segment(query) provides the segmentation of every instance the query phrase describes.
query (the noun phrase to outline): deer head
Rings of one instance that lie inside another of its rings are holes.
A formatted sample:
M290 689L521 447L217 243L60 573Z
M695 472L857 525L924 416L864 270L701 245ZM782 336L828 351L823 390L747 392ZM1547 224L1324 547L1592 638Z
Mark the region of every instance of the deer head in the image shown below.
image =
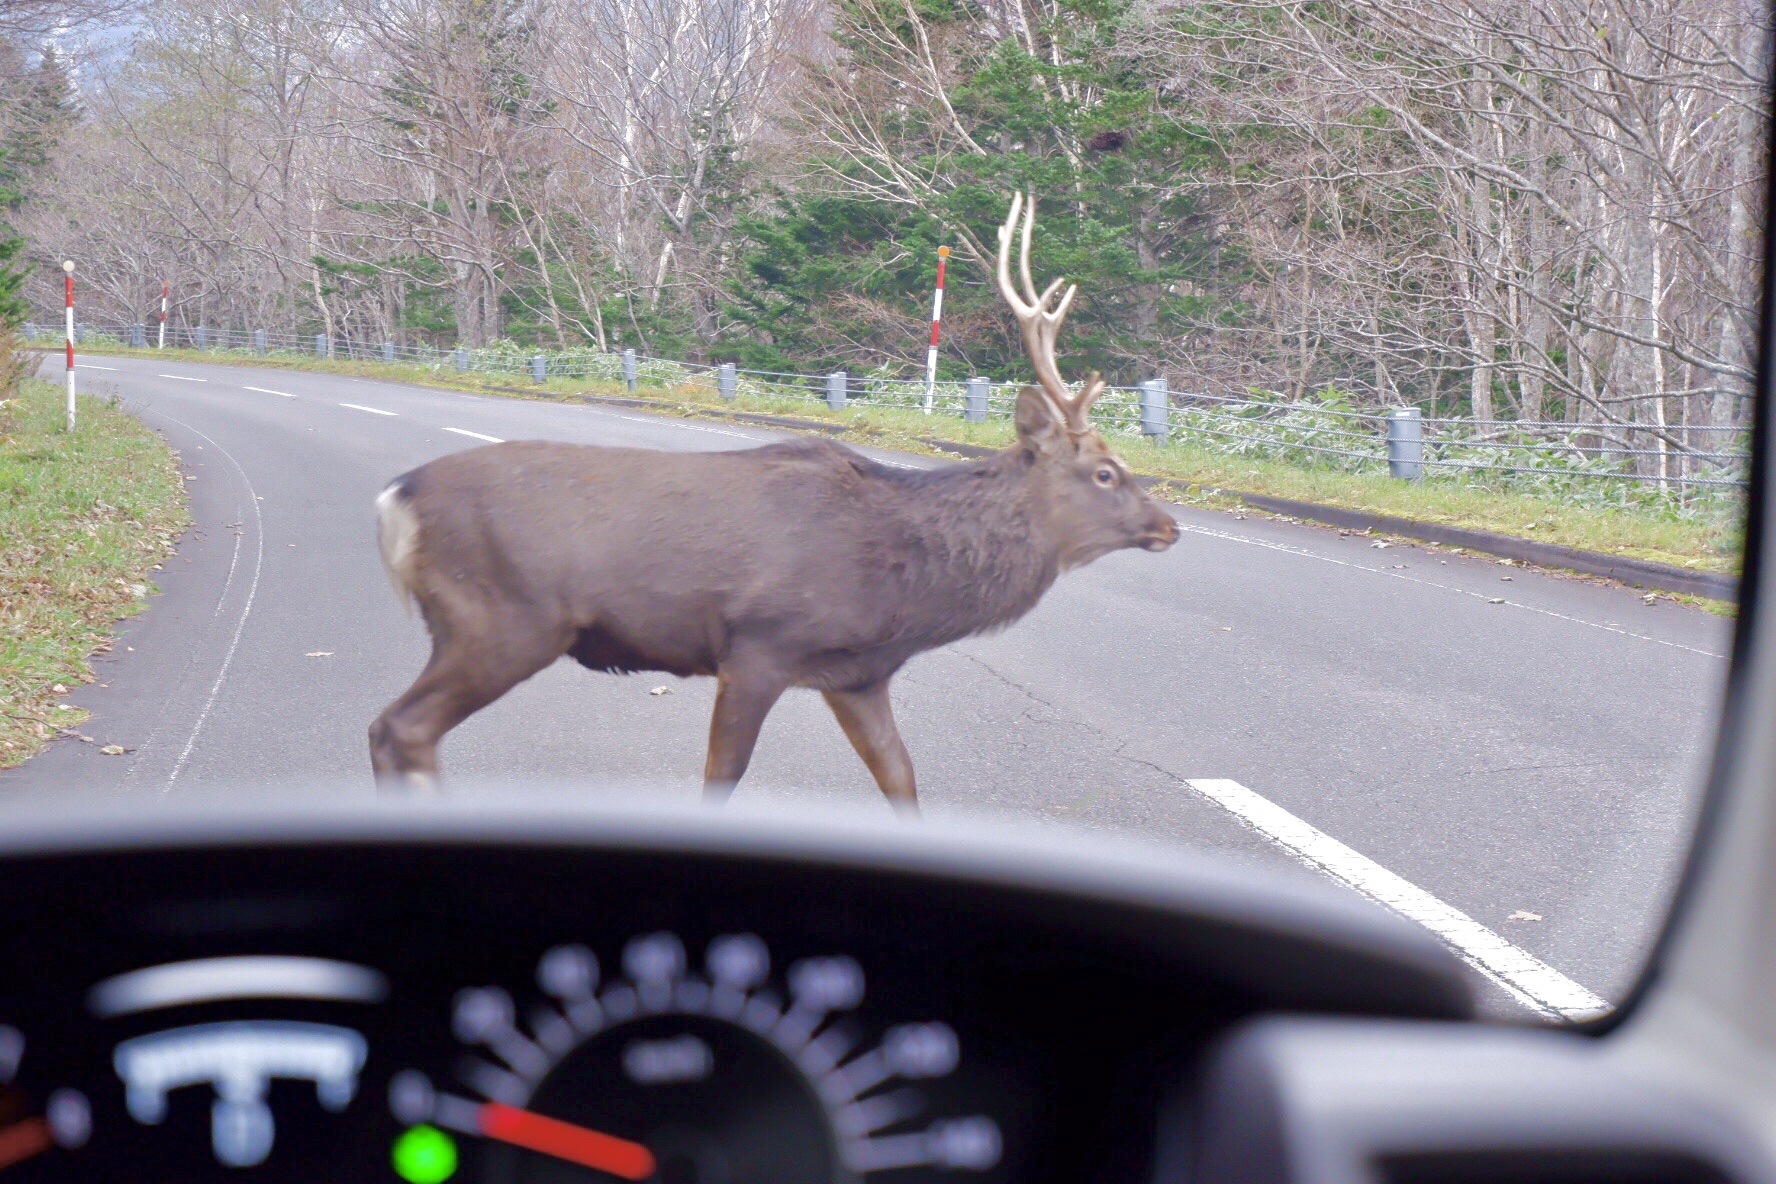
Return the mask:
M1020 446L1044 495L1040 500L1049 518L1049 525L1064 542L1060 557L1063 568L1079 567L1111 551L1134 546L1162 552L1177 539L1177 525L1169 513L1151 499L1091 424L1088 411L1107 386L1095 371L1075 395L1060 377L1056 356L1056 340L1078 289L1057 278L1038 295L1032 275L1030 256L1035 213L1034 197L1018 193L998 234L997 283L1019 324L1025 351L1035 371L1038 386L1023 388L1018 396L1015 423ZM1011 268L1012 238L1019 238L1018 285L1014 285Z

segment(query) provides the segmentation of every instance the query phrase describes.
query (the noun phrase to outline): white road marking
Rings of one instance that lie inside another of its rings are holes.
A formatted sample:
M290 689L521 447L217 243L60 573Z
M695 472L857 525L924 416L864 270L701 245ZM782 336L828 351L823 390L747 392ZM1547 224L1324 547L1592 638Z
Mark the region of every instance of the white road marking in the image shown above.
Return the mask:
M341 402L339 406L385 416L394 416L399 413L356 404Z
M193 723L187 739L169 773L161 794L169 793L188 760L224 683L241 640L257 592L263 561L263 522L259 502L250 480L237 459L208 435L171 416L166 417L204 439L227 459L236 470L246 489L254 519L255 556L244 602L225 653L209 692ZM242 534L235 531L235 541L228 571L212 616L220 612L233 586L241 554ZM153 743L158 734L157 730L141 748ZM141 766L131 765L131 775Z
M447 427L443 430L450 432L492 443L504 442L503 438L496 437L460 428Z
M1465 962L1535 1012L1551 1018L1581 1020L1609 1011L1612 1004L1460 911L1309 824L1237 782L1225 779L1189 779L1186 784L1232 814L1243 824L1284 848L1304 863L1432 931Z
M207 378L167 374L158 374L159 377L183 381L200 382L209 382Z
M275 390L268 388L261 388L254 386L246 386L242 389L262 393L268 393L285 397L297 397L292 393Z
M1454 586L1335 558L1292 545L1257 539L1219 530L1189 525L1179 520L1178 526L1181 531L1277 551L1446 591L1629 637L1713 658L1725 659L1729 656L1626 629L1616 625L1589 621L1558 612L1500 598Z
M659 426L670 426L690 430L722 435L747 440L751 442L764 442L763 437L708 426L691 424L675 420L662 418L646 418L619 414L612 412L613 417L627 421Z
M117 371L118 368L99 365L83 362L77 363L77 369L86 369L110 371Z

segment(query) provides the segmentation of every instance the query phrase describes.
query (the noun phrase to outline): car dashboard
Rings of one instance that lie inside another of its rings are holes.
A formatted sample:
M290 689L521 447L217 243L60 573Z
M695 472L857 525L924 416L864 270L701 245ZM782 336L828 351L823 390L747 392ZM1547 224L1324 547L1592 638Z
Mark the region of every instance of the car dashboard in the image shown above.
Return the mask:
M0 852L0 964L11 968L0 991L0 1184L43 1180L527 1182L659 1181L668 1184L1127 1182L1277 1174L1240 1154L1287 1138L1231 1103L1283 1071L1225 1051L1269 1017L1311 1017L1475 1032L1467 972L1422 932L1351 897L1208 859L944 833L937 828L819 825L769 817L404 808L48 822L9 829ZM1242 1131L1233 1150L1215 1151L1216 1131Z

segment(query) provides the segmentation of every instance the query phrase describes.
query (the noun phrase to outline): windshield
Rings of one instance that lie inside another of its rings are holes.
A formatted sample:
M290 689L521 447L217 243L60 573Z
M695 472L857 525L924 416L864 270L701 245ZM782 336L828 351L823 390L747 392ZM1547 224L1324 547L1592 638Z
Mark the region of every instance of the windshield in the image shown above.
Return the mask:
M906 826L959 817L1208 852L1334 881L1426 926L1481 975L1490 1015L1559 1022L1604 1014L1628 994L1658 934L1689 848L1730 654L1745 506L1765 185L1767 9L1744 0L887 2L883 0L163 0L151 6L72 0L0 13L0 540L0 806L251 802L320 785L348 798L548 787L572 800L845 807Z

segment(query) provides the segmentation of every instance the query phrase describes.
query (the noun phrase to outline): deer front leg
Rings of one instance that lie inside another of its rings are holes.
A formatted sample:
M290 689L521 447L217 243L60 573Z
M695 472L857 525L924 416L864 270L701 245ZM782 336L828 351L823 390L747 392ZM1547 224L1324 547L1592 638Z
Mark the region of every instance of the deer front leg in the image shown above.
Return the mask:
M884 680L861 690L824 692L824 696L853 747L869 769L880 789L897 812L911 817L918 814L914 769L894 718L888 692L888 680Z
M757 673L724 672L718 673L718 688L711 724L705 771L704 801L712 806L724 803L746 771L764 720L785 688L781 679Z

